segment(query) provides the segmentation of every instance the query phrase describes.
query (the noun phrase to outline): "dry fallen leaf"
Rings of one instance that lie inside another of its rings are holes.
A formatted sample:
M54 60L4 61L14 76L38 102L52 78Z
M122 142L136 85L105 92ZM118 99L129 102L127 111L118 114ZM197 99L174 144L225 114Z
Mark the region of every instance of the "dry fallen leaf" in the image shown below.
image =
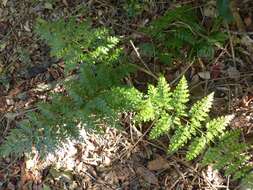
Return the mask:
M166 159L162 158L164 157L158 156L157 158L149 162L148 161L148 166L147 166L149 170L153 171L157 171L163 169L169 168L170 166Z
M198 74L200 78L207 80L211 78L210 76L210 72L209 71L205 71L203 72L199 72Z
M62 0L63 4L67 7L69 6L67 0Z
M153 174L155 173L153 173L147 169L143 167L138 167L136 171L136 173L142 177L145 181L151 184L158 185L158 180L156 176Z
M227 73L228 71L228 76L232 79L239 79L240 77L240 73L237 69L236 67L232 67L232 66L228 68Z
M250 26L252 24L252 20L250 16L246 17L245 16L244 21L246 26Z

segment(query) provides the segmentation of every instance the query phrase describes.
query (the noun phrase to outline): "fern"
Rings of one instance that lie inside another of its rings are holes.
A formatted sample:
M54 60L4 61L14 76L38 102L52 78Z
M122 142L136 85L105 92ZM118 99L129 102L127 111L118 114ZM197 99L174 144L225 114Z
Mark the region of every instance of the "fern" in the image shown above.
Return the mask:
M27 121L23 121L23 124L14 129L12 129L10 134L9 135L5 140L3 144L1 145L0 150L1 156L7 156L11 154L12 153L14 153L18 155L22 155L23 152L30 152L32 149L32 145L33 139L36 134L33 133L33 130Z
M94 63L106 63L106 61L111 62L114 60L117 60L118 54L120 53L120 49L115 50L114 48L119 42L118 38L110 36L108 30L101 28L97 29L91 28L89 21L83 22L77 22L74 18L70 18L66 21L62 19L52 22L48 22L42 19L37 19L37 24L35 29L36 33L40 35L41 39L45 40L51 49L51 55L64 60L66 65L66 71L74 69L78 63L83 62ZM113 54L110 50L114 49Z
M225 175L227 176L232 175L234 180L240 179L244 178L244 182L250 184L250 181L249 181L252 176L253 175L249 172L253 169L253 165L248 161L252 158L247 154L249 147L247 144L239 142L240 136L240 131L234 131L230 132L226 132L223 136L222 134L220 141L216 146L212 147L209 148L204 157L202 162L204 165L213 164L214 168L219 170L224 169L225 171Z
M153 38L155 48L157 52L155 56L162 62L168 64L168 63L178 59L191 59L195 57L203 58L208 59L213 58L215 51L215 46L220 46L224 43L227 38L225 35L217 30L208 31L202 26L197 17L196 11L191 7L187 6L183 6L177 8L173 10L168 10L164 15L150 23L148 27L142 29L147 35ZM219 18L216 19L219 20Z
M196 135L196 131L200 129L202 127L202 123L207 117L211 107L213 99L213 93L210 94L210 95L204 98L193 105L189 112L190 119L189 124L188 124L184 127L178 128L175 133L171 140L171 144L169 148L170 153L171 152L175 152L176 151L187 143L192 137Z
M150 139L156 139L161 136L169 132L170 128L171 127L173 123L172 124L173 120L172 117L167 113L162 113L159 119L156 121L155 126L156 127L153 127L149 134Z
M220 136L221 135L222 135L225 130L226 127L229 123L232 120L233 116L227 116L225 117L221 117L217 119L215 119L211 121L206 124L206 128L207 130L205 134L198 138L195 138L195 139L191 144L189 147L189 150L186 156L186 157L188 160L192 160L197 157L200 153L202 153L209 143L215 140L215 138Z
M50 23L40 19L36 31L41 35L42 39L45 39L51 48L51 55L59 58L63 58L68 69L77 69L77 76L69 80L64 83L65 92L53 94L50 101L45 103L38 103L38 112L32 112L27 115L27 122L21 123L19 127L11 131L1 147L1 154L5 156L12 153L19 156L24 152L29 152L33 146L43 155L49 152L53 152L67 140L72 139L77 139L80 137L79 133L81 128L94 131L102 131L101 125L115 126L119 126L120 114L134 109L142 100L142 94L134 88L126 85L121 80L134 71L133 67L122 63L123 59L122 49L118 45L119 39L115 37L111 37L106 29L92 29L88 23L78 23L73 19L65 21L61 19Z
M150 139L156 139L165 134L171 136L170 144L168 150L169 153L173 153L184 147L190 140L191 142L186 157L188 160L192 160L204 152L206 147L225 132L226 127L232 119L232 116L219 117L219 118L209 121L208 117L212 104L214 96L213 93L196 102L189 111L187 104L189 100L189 92L187 82L184 76L182 78L174 90L172 92L164 77L160 77L157 86L149 85L147 94L144 98L143 103L138 106L137 107L135 120L139 122L144 122L153 121L154 126L151 129L149 136Z
M127 112L135 112L134 121L139 124L146 122L153 122L149 135L149 139L156 139L167 134L170 138L168 153L173 153L183 148L188 147L186 158L191 160L204 153L206 148L211 146L206 153L203 162L205 164L213 163L217 169L225 168L227 175L233 175L235 179L250 178L249 172L252 167L247 164L250 158L246 153L248 146L238 141L238 134L232 133L226 133L226 128L233 116L220 117L210 120L209 113L213 102L214 94L209 95L198 101L189 109L189 91L186 79L183 76L173 91L164 77L160 76L156 86L148 85L147 93L143 93L133 87L124 84L123 79L135 70L125 63L123 51L119 46L119 39L110 35L108 30L101 28L92 28L89 22L81 22L72 18L65 20L61 19L50 23L39 18L36 31L40 36L51 47L51 55L64 60L67 72L74 69L77 76L64 83L65 92L53 94L49 102L42 102L38 104L38 111L27 114L25 120L21 122L17 128L11 130L0 148L0 155L5 156L12 154L20 156L25 152L30 152L34 148L44 155L57 149L67 140L80 138L80 129L84 129L99 132L103 132L102 126L119 127L121 114ZM223 36L215 30L208 33L199 23L194 10L188 7L181 7L172 11L168 11L165 15L152 23L146 30L157 42L155 46L162 51L158 54L165 59L169 58L174 59L182 54L182 49L186 48L189 53L183 58L188 58L192 56L209 57L214 54L214 46L223 41ZM221 137L222 137L217 146L211 147ZM241 156L236 159L237 154Z
M170 105L171 97L170 88L166 81L164 77L160 77L158 81L157 87L156 89L153 85L149 85L147 95L143 101L143 103L139 105L137 112L136 120L140 122L144 121L145 122L156 119L160 114L163 109L168 110L173 108Z
M186 108L187 108L186 104L189 100L189 92L187 82L184 76L180 81L173 93L172 96L172 106L175 110L176 114L176 116L180 117L183 116L187 116L186 112Z

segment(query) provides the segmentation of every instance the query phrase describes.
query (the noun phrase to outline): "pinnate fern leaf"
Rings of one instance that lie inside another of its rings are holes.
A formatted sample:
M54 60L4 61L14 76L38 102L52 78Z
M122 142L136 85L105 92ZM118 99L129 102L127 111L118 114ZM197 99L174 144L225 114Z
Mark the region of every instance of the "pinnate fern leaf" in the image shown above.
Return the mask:
M196 138L195 139L191 144L189 147L189 151L187 153L186 158L189 160L191 160L195 158L201 153L203 152L207 145L209 145L210 142L214 141L215 138L217 138L224 133L225 130L227 125L229 124L233 117L232 115L227 115L229 116L221 117L214 119L206 124L206 126L207 132L200 137Z
M176 88L173 92L172 97L172 104L173 108L175 111L177 116L187 116L186 112L186 108L187 108L186 104L189 100L189 92L186 78L183 76Z
M155 122L155 126L152 128L149 134L149 138L152 139L156 139L162 135L163 135L169 132L170 129L172 124L173 124L172 119L172 118L169 114L165 113L163 113L159 119Z
M249 161L251 157L246 151L250 148L247 144L240 142L240 132L241 131L237 130L236 131L228 132L224 133L221 137L219 142L214 146L209 148L205 154L203 159L202 162L204 165L212 164L214 168L219 170L224 168L225 172L226 177L227 176L232 175L234 180L244 178L245 182L248 183L247 178L248 177L250 178L251 174L250 171L252 170L253 166Z
M34 136L33 129L32 129L27 121L23 121L23 125L19 126L16 128L11 130L10 134L8 135L3 143L0 148L0 156L3 157L11 155L9 154L13 154L16 156L20 156L25 152L30 152L33 146L33 138Z
M209 112L212 105L213 99L214 94L212 92L211 94L197 102L193 105L189 112L190 120L190 121L186 126L178 128L173 136L172 136L169 148L169 152L174 152L183 147L192 137L196 135L196 131L202 126L201 122L205 121L206 117L208 116L208 112Z
M190 116L190 124L189 129L190 127L190 132L193 134L195 134L197 128L201 127L201 122L205 121L208 116L208 114L210 111L213 101L214 97L214 93L211 93L206 97L200 100L193 105L189 112Z

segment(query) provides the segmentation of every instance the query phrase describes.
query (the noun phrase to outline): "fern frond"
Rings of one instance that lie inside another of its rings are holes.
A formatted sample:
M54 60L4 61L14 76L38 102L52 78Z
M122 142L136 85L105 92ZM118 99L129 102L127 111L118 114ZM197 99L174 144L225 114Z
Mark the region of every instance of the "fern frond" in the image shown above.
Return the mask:
M165 78L161 76L160 76L158 80L158 82L156 88L150 84L148 90L148 95L151 101L155 106L156 111L165 109L167 110L171 110L172 109L171 104L171 97L172 93L170 91L170 87Z
M244 177L248 175L250 171L253 167L253 165L251 165L249 161L251 158L250 156L246 154L248 149L249 148L247 144L239 142L240 132L241 131L233 131L231 132L227 132L223 135L222 135L221 139L217 145L208 149L202 161L203 165L213 164L214 168L217 169L224 169L225 171L225 175L227 176L232 175L234 180L243 178Z
M168 114L167 113L163 113L160 118L156 121L154 125L155 125L151 130L149 134L149 138L152 139L156 139L161 136L169 132L170 128L173 123L172 117Z
M0 148L0 156L3 157L11 155L9 154L14 154L14 155L19 157L23 155L22 154L26 152L30 152L32 148L34 140L33 141L34 136L33 129L32 129L27 121L23 121L23 125L19 126L16 128L11 130L11 131L3 143Z
M183 76L173 92L172 97L172 105L175 111L177 116L187 116L186 112L186 108L187 108L186 104L189 100L189 93L187 81L185 77Z
M182 126L180 127L176 130L174 135L172 136L168 150L169 153L174 153L186 144L191 137L192 134L190 132L187 127Z
M192 107L189 112L190 116L190 123L189 127L190 129L190 133L195 135L196 134L196 130L201 127L201 122L205 121L208 116L208 114L210 111L213 101L214 97L214 93L212 93L210 94L204 98L195 103Z
M197 157L199 154L203 152L206 147L206 146L210 144L210 142L214 141L214 139L220 137L218 136L222 135L225 130L226 126L229 124L233 117L232 115L228 115L230 116L220 117L209 122L206 125L207 132L201 137L195 139L189 147L186 157L189 160L191 160Z
M194 104L189 112L191 118L190 119L190 123L185 126L186 127L178 128L173 136L172 135L171 142L169 148L169 152L174 152L183 147L191 138L191 137L196 135L196 130L200 128L202 124L200 123L205 120L208 115L208 111L209 112L212 105L213 99L214 94L212 92L211 94ZM196 141L195 144L197 143Z
M140 104L138 111L137 109L137 114L135 118L136 121L139 122L147 122L155 119L156 116L155 109L150 99L145 100L141 105Z
M74 18L70 18L66 21L62 19L52 22L48 22L42 19L37 19L37 24L35 29L36 33L40 35L41 38L47 42L51 49L51 55L64 60L66 66L66 70L68 71L76 68L77 64L81 62L86 62L90 64L101 63L101 62L106 63L106 62L111 63L116 60L121 52L118 48L116 51L111 52L111 50L116 49L119 39L115 37L109 35L109 31L103 28L93 29L89 22L77 22Z
M204 28L201 23L197 18L197 14L194 8L187 6L181 6L183 7L178 7L172 10L168 10L164 15L157 19L152 22L148 27L143 29L143 31L154 39L157 54L155 56L163 63L167 64L173 60L181 59L182 60L197 57L209 59L213 57L215 52L215 47L220 47L224 42L226 38L224 34L216 28L222 26L216 22L216 27L214 27L211 33ZM182 49L185 52L182 56Z
M161 31L165 30L169 25L175 21L177 21L192 22L196 21L196 17L193 12L192 8L188 6L177 7L176 9L167 11L164 16L159 18L151 23L149 27L149 28L143 30L150 34L154 36L158 35Z

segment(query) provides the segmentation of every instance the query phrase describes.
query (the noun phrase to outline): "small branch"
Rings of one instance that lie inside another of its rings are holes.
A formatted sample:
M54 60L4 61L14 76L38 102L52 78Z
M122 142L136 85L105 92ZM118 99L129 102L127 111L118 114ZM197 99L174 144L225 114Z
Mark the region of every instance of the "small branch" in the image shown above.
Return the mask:
M138 58L144 66L146 69L142 70L144 69L140 69L140 67L138 67L138 68L148 74L157 80L158 80L158 77L154 74L152 72L145 62L144 62L139 53L137 49L131 39L130 42L130 43Z

